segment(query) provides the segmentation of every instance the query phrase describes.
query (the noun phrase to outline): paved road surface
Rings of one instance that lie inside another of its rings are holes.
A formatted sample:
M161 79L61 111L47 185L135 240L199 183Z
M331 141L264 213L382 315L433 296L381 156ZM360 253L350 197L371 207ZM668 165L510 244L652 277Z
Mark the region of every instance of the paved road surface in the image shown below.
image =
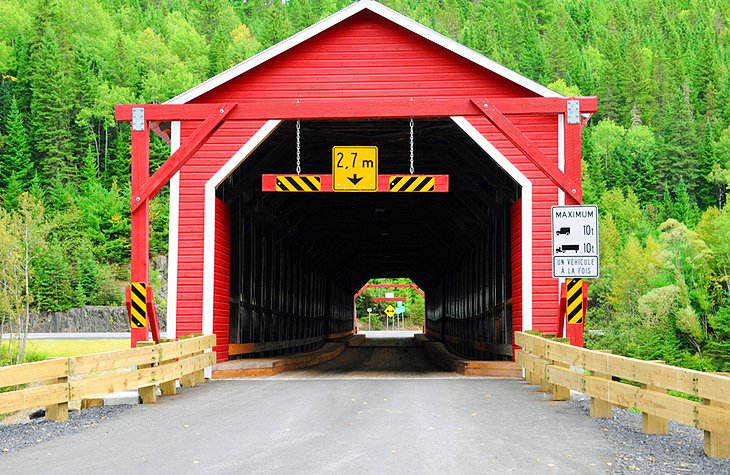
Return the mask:
M606 473L613 456L597 426L587 417L570 410L566 404L549 402L544 394L520 380L508 380L464 378L432 368L420 350L402 341L380 341L346 350L340 358L341 368L333 361L319 365L320 377L312 370L301 372L299 378L215 381L192 389L184 389L175 397L161 398L156 406L140 406L92 429L0 457L0 464L6 473L355 473L450 473L581 474Z

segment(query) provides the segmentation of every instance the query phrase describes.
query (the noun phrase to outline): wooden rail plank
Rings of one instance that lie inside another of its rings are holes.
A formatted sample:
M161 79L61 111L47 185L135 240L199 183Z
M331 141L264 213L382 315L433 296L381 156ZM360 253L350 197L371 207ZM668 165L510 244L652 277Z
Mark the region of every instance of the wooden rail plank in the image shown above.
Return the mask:
M46 406L66 402L68 399L68 385L65 383L57 383L8 392L0 393L0 413L5 413L12 412L31 407Z
M202 353L215 345L215 335L191 337L185 340L146 347L43 361L0 368L0 387L13 386L27 383L50 382L44 385L0 393L0 412L11 412L31 407L46 406L46 419L67 420L68 401L144 387L153 389L157 383L167 383L166 393L175 392L170 387L170 381L174 389L174 380L190 373L199 380L204 368L215 364L215 352ZM127 371L100 375L98 373L116 370L126 367ZM138 366L137 370L128 370L133 366Z
M512 356L512 345L499 343L480 341L465 340L455 336L446 335L445 336L438 332L426 328L426 334L432 336L437 339L444 340L442 341L456 345L466 344L464 345L469 346L478 351L483 351L506 356Z
M718 416L722 417L723 413L711 411L702 422L695 420L695 412L700 407L711 407L709 406L702 406L697 402L645 389L616 381L612 381L594 376L586 376L570 369L550 365L547 369L548 378L551 383L568 386L589 396L598 398L610 403L635 409L679 422L686 425L693 426L700 423L708 427L715 427L711 421L712 417Z
M189 357L173 363L122 373L69 382L70 398L75 400L94 395L111 393L136 389L171 380L192 372L201 370L215 363L215 351Z
M0 368L0 387L14 386L31 382L49 380L54 380L60 377L68 376L68 358L58 358L37 362L8 366Z
M159 361L164 361L189 355L211 348L215 346L216 340L215 335L206 335L177 341L169 343L163 343L156 346L160 351Z
M603 353L545 339L522 332L516 332L514 341L525 350L537 354L543 358L587 369L599 373L610 374L616 377L649 385L677 391L724 403L730 403L730 377L686 369L648 361L638 360L622 356ZM544 354L539 354L537 348L544 348Z
M70 358L70 370L71 376L74 376L129 367L132 366L157 363L159 359L158 349L153 346L140 347L136 348L103 353L98 353L78 356Z
M278 350L283 349L306 345L319 342L324 342L326 338L325 336L316 336L318 337L313 337L294 340L254 343L249 343L229 344L229 355L237 355L248 354L258 352ZM351 330L343 337L352 334Z

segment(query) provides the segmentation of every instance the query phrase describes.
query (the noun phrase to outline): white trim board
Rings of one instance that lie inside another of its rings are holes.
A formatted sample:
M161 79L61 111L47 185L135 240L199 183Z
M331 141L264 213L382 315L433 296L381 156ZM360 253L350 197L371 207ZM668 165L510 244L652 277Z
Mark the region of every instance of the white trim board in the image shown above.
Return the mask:
M452 52L543 97L564 97L556 92L511 70L449 38L373 0L360 0L267 49L253 56L247 60L211 78L189 90L169 100L167 104L184 104L210 91L325 31L364 10L368 10Z
M532 182L494 146L464 117L450 117L454 122L478 145L511 177L522 187L522 240L521 244L522 250L522 330L532 329L533 312L532 295L532 271L533 267L532 236L532 214L533 205Z
M169 241L168 248L168 280L167 303L166 337L172 339L176 338L177 293L178 255L179 219L180 177L180 171L171 178L170 183L168 236ZM181 124L178 120L171 123L171 155L180 148L181 132Z
M214 265L215 253L215 224L216 220L215 205L215 197L216 189L258 146L266 140L269 136L280 124L282 120L269 120L205 183L204 222L204 259L203 282L202 334L207 335L213 334L214 277L215 273Z
M561 171L565 172L565 115L561 113L562 114L558 114L558 167ZM558 186L558 205L565 205L565 192ZM558 304L560 304L561 293L561 288L566 279L563 278L557 279L558 291ZM558 337L564 337L567 330L567 325L563 325L563 334ZM564 318L561 314L558 318Z
M266 140L269 136L280 124L282 120L268 120L205 184L204 223L204 261L203 276L202 331L204 335L213 335L215 259L215 224L216 220L215 205L215 198L216 188L262 143ZM212 367L206 367L205 372L205 378L212 378ZM212 351L209 348L206 352Z

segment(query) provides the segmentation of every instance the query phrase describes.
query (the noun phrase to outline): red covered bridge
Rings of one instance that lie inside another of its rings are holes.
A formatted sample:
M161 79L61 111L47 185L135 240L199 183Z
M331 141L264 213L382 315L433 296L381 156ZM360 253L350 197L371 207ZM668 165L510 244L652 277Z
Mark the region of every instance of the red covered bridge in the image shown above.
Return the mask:
M373 1L362 0L162 105L123 105L117 107L117 120L133 122L132 281L148 282L148 201L170 181L170 229L167 334L216 333L220 360L243 354L272 354L313 349L329 338L354 332L352 297L371 277L411 277L427 295L427 331L432 338L444 339L461 355L483 359L512 359L512 331L532 328L554 333L560 331L560 281L551 277L550 206L581 203L581 129L598 105L595 97L566 98ZM411 143L416 174L449 175L448 193L279 193L262 191L262 174L294 174L299 156L302 174L331 174L332 146L378 146L380 174L409 174ZM149 177L149 130L160 131L170 121L172 157ZM582 327L571 325L567 332L574 342L582 342ZM133 340L147 339L147 328L133 330Z

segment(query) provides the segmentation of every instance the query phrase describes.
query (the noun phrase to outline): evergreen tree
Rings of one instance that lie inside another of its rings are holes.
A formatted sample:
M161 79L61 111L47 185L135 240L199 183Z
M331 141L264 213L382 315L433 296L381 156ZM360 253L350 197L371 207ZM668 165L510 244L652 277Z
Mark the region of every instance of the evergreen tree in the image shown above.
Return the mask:
M687 187L684 181L680 181L676 188L676 193L672 211L671 217L684 224L689 226L695 224L695 214L694 210L695 208L691 202Z
M93 303L99 290L99 272L98 265L91 250L91 243L88 242L80 247L76 257L75 273L76 291L78 297L82 304Z
M34 149L41 167L42 174L47 180L57 177L64 181L69 181L74 177L76 170L73 153L72 118L72 102L68 99L73 97L72 78L56 29L49 25L44 31L40 41L31 48L31 103L30 101Z
M717 202L715 190L716 185L710 178L714 167L718 162L715 150L715 139L712 125L706 121L702 140L699 161L699 165L697 183L697 191L696 193L698 204L703 208L713 205Z
M674 100L670 103L665 113L665 120L663 133L665 146L663 155L657 159L657 171L661 180L671 189L677 186L679 182L684 182L690 194L694 194L696 187L696 182L698 170L698 159L699 139L696 129L694 114L690 102L689 82L685 80L681 89L675 96Z
M69 273L69 264L62 247L57 241L49 243L47 251L38 258L33 265L34 271L32 285L36 309L43 311L61 311L69 308L74 304L71 277Z
M4 188L2 192L2 197L7 208L16 208L17 200L21 193L26 190L30 182L33 170L30 151L30 145L23 122L22 116L18 108L17 102L13 96L6 119L6 133L5 144L0 155L0 188Z

